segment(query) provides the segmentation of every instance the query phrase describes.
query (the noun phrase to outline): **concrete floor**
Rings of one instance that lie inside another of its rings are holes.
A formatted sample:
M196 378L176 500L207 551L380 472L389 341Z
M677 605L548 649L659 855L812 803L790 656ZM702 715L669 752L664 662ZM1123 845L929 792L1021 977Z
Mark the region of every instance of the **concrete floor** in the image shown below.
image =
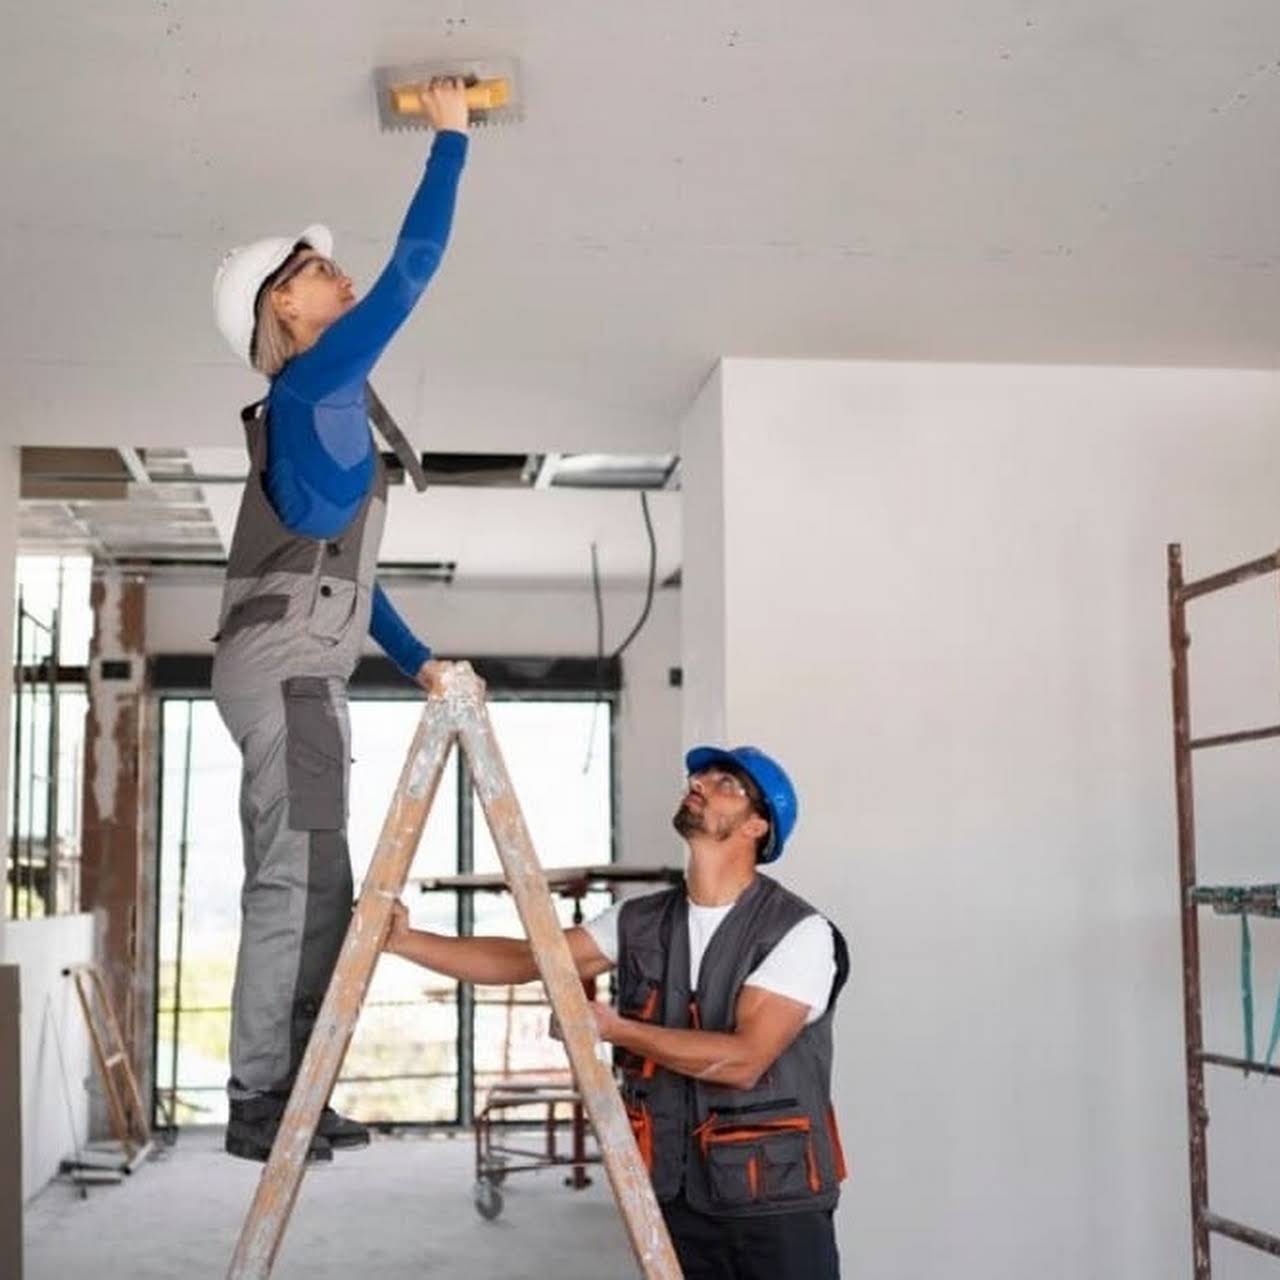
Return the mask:
M369 1149L349 1153L307 1173L272 1278L363 1277L391 1278L433 1275L500 1280L554 1275L559 1280L633 1280L638 1273L602 1169L592 1168L593 1186L578 1193L563 1185L564 1169L512 1175L503 1186L504 1212L493 1222L482 1220L473 1207L474 1153L470 1138L378 1137ZM261 1167L222 1154L221 1131L185 1130L177 1146L117 1186L91 1187L84 1201L72 1186L54 1182L28 1205L25 1222L27 1280L63 1280L76 1275L98 1280L211 1280L223 1278Z

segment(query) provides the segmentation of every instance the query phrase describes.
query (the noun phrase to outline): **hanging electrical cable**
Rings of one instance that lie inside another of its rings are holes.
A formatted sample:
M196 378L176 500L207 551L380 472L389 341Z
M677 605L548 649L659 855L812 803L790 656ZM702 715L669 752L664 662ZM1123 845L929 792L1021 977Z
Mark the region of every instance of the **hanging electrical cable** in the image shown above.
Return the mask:
M621 644L611 654L611 658L618 659L623 654L640 633L648 619L651 611L656 589L657 553L656 539L647 494L642 491L640 495L642 510L649 546L648 580L645 604L637 621Z
M587 754L583 772L588 772L592 764L599 704L604 700L604 672L605 654L604 641L605 623L597 544L593 541L591 548L592 582L596 619L596 709L593 714ZM610 661L619 659L642 631L651 613L657 585L657 544L647 493L642 491L640 497L649 550L646 598L640 615L620 645L609 654Z
M604 697L604 614L597 545L593 540L590 549L593 594L596 620L596 636L595 699L592 706L591 720L586 757L583 766L584 776L590 772L594 757L594 750L600 704Z

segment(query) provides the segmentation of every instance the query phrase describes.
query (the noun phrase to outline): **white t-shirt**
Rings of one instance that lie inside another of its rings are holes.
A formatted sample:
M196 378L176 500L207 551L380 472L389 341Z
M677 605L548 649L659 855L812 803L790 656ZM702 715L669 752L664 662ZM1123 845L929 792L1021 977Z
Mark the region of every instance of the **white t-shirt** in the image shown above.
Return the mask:
M810 1006L807 1025L817 1021L826 1011L836 973L834 941L830 925L822 916L815 914L803 919L785 934L765 959L745 980L746 985L760 988ZM734 904L708 907L688 901L690 961L690 985L696 989L703 955L713 935ZM610 964L617 964L619 950L618 916L623 904L619 903L583 925Z

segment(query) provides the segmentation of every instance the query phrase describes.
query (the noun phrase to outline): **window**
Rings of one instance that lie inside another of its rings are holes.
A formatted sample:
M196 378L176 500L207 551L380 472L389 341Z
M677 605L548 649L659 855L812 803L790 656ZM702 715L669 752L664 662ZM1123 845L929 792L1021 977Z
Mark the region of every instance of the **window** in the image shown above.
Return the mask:
M162 1119L184 1124L224 1120L230 997L238 936L242 846L236 805L241 767L238 753L209 699L168 698L163 702L156 1083ZM545 1035L548 1015L539 986L460 991L458 983L389 957L379 964L333 1098L335 1106L364 1120L391 1123L460 1123L473 1115L474 1091L503 1074L568 1073L563 1048ZM491 691L490 714L543 866L596 864L611 861L613 814L612 704L589 696L552 700L507 700ZM391 796L420 716L420 700L351 699L353 754L349 840L357 890L371 858ZM455 752L441 782L413 868L414 877L498 869L495 851ZM411 885L404 894L415 926L443 932L521 933L512 901L503 893L420 892ZM595 895L583 904L588 913L604 908L608 895ZM567 924L573 904L556 899Z
M92 627L89 591L91 564L89 557L18 556L14 641L14 685L11 700L9 777L10 815L5 910L12 919L78 911L84 732L88 704L84 676Z
M583 866L611 862L612 824L610 745L600 730L601 716L595 703L506 702L491 707L493 723L536 850L543 867ZM475 1068L477 1089L487 1089L502 1078L570 1078L563 1049L547 1037L548 1012L540 984L521 988L481 987L475 991ZM474 894L474 934L524 936L513 899L507 893ZM495 872L502 869L478 799L472 799L476 872ZM611 900L607 893L590 894L582 901L582 916L587 919L605 909ZM573 924L573 903L558 896L554 899L563 925Z

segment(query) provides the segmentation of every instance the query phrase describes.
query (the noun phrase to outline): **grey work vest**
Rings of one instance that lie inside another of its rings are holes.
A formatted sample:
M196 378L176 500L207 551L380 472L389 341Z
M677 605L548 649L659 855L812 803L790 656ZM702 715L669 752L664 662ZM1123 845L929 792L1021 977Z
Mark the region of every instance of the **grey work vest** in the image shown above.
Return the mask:
M262 485L267 458L265 400L242 411L250 467L231 544L216 641L213 681L214 697L247 696L257 689L298 675L348 679L355 668L370 619L376 564L386 512L388 474L377 450L372 486L346 529L333 539L317 539L291 531L280 521ZM425 476L407 440L387 415L370 386L365 388L370 414L419 489L425 487Z
M675 1073L626 1050L615 1051L625 1105L660 1202L683 1195L691 1208L712 1216L739 1217L833 1208L846 1171L830 1095L833 1014L837 997L849 971L844 937L833 927L838 974L824 1016L806 1026L751 1090L738 1090ZM620 913L616 986L619 1011L625 1016L673 1027L732 1032L737 999L747 978L794 925L815 913L808 904L767 876L758 875L715 931L703 957L696 992L689 989L688 902L684 886L625 902Z

